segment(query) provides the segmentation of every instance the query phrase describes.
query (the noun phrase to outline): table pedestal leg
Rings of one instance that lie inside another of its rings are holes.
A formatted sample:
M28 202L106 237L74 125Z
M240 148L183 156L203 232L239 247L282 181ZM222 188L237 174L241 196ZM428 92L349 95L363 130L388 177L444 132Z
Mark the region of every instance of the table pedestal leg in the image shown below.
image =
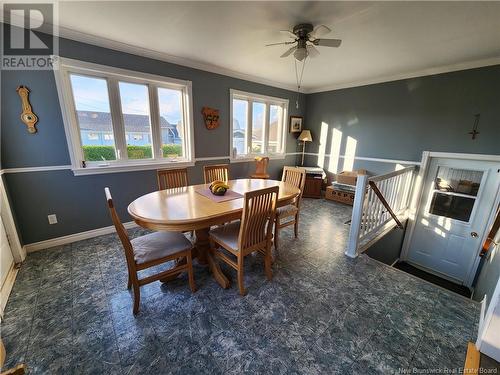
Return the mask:
M210 250L209 237L209 228L195 230L196 242L193 251L193 258L196 258L199 264L204 265L208 265L211 272L216 281L225 289L229 288L230 282L228 278L223 273L218 263ZM160 280L163 283L176 279L178 275L172 275ZM177 265L186 263L186 259L184 258L175 261Z
M196 240L195 244L197 259L200 264L208 264L213 276L218 283L225 289L229 288L230 284L229 280L223 273L219 265L214 256L210 251L209 236L209 228L195 230Z
M197 258L198 263L202 265L208 265L207 255L210 247L209 242L209 228L204 228L202 229L195 230L195 249L194 258Z
M179 275L180 274L176 274L174 275L168 276L162 279L160 279L160 282L165 283L176 279ZM187 261L185 257L178 259L175 260L175 266L186 264Z

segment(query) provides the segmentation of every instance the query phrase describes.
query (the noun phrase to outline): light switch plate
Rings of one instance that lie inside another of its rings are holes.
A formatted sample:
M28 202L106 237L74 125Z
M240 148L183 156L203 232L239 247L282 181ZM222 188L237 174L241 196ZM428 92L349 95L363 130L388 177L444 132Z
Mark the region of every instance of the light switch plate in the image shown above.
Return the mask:
M58 223L56 214L51 214L47 216L48 218L49 225L50 224L56 224Z

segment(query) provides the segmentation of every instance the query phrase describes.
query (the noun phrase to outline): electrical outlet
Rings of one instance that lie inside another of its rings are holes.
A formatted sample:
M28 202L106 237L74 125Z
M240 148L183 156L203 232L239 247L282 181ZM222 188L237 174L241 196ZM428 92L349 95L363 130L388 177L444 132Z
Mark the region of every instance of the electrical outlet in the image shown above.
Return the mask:
M56 224L58 223L56 214L51 214L47 216L48 218L49 225L50 224Z

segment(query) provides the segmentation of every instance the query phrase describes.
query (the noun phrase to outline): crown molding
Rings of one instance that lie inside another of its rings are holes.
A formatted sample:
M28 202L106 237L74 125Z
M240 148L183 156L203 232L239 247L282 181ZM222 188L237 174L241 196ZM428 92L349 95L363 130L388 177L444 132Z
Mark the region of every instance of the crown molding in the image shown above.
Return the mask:
M401 80L421 77L434 75L452 72L489 66L500 65L500 56L496 57L476 60L429 68L406 73L402 73L393 75L383 76L377 78L357 81L353 81L345 83L330 85L304 90L304 93L309 94L316 93L339 90L343 89L363 86L383 83Z
M73 30L66 27L59 26L59 37L100 47L114 50L152 59L174 64L199 70L231 77L278 88L284 89L290 91L297 91L297 86L286 84L239 72L226 68L211 64L172 55L162 52L140 47L126 43Z
M239 72L226 68L211 64L172 55L166 53L145 48L79 31L74 30L63 26L58 26L59 37L117 51L191 68L216 74L218 74L295 92L298 88L294 85L287 84ZM415 71L382 76L376 78L363 80L356 80L348 82L307 88L302 87L300 91L303 94L310 94L344 89L414 78L434 75L495 65L500 65L500 56L463 62L446 65L441 65ZM0 13L0 22L6 22L3 17Z
M296 86L270 80L236 71L215 65L180 57L157 51L136 46L130 44L77 31L64 27L59 26L59 36L68 39L118 51L192 68L261 84L291 91L297 90ZM301 89L302 94L310 94L356 87L414 78L477 68L496 65L500 65L500 56L491 58L482 59L439 66L409 72L383 76L366 80L356 80L349 82Z

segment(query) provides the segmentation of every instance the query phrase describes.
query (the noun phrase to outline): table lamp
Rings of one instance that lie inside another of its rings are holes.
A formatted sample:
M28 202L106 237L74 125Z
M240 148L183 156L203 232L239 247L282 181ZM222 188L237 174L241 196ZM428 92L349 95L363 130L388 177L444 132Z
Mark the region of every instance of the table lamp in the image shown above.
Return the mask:
M312 138L311 134L309 130L302 130L298 138L298 140L303 142L302 157L302 161L301 165L302 167L304 163L304 159L305 147L306 142L312 142Z

